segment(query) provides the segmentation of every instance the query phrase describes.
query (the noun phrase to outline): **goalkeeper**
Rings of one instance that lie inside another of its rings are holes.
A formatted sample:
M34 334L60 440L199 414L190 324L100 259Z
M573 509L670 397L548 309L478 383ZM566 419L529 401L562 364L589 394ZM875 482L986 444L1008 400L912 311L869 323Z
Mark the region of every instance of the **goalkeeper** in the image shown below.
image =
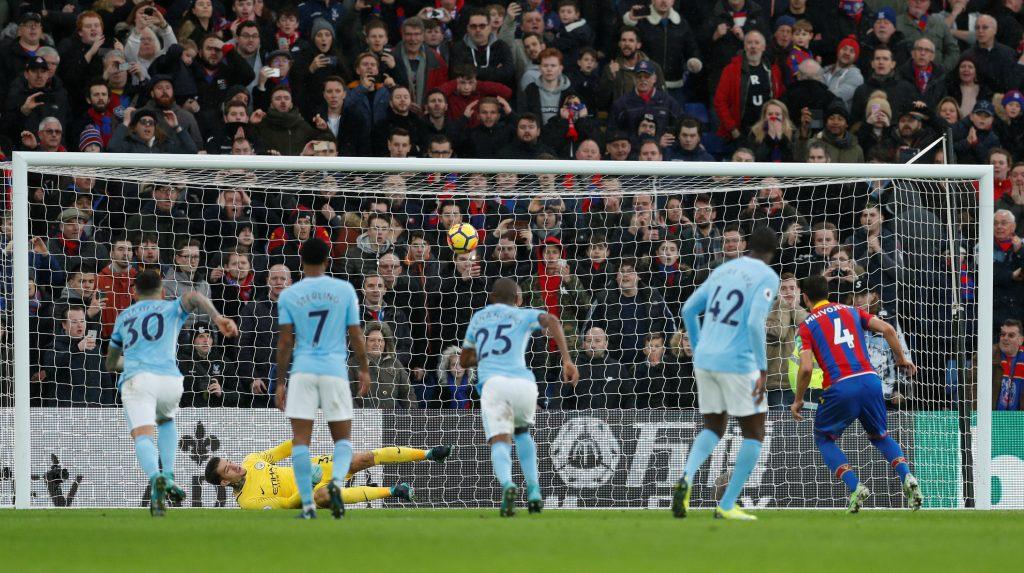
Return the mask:
M268 450L249 454L240 465L220 457L211 458L205 468L205 480L214 485L232 486L237 503L243 509L299 509L302 505L293 470L290 466L281 466L276 463L292 455L292 441L288 440ZM347 480L358 472L380 464L410 462L426 460L442 462L451 454L451 448L447 446L436 446L428 450L391 446L354 454ZM392 496L408 501L413 499L413 489L409 484L402 483L392 487L360 487L344 488L342 492L344 503L361 503ZM326 488L331 479L333 456L321 456L313 459L313 470L314 500L319 507L327 507L330 501Z

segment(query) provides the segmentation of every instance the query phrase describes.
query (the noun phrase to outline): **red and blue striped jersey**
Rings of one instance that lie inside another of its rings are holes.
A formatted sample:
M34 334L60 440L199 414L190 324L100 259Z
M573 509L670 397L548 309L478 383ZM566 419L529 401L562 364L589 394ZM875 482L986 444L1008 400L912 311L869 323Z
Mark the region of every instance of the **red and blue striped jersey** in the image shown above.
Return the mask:
M812 350L817 361L824 374L823 388L827 388L832 384L844 378L868 372L875 372L870 360L865 340L865 331L873 315L858 308L836 303L827 303L816 306L799 327L802 348Z

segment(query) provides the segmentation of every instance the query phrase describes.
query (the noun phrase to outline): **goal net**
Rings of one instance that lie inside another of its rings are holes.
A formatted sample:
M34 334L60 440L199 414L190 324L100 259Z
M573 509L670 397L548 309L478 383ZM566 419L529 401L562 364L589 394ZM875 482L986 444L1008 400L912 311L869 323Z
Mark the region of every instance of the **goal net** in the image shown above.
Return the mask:
M564 385L553 343L535 337L527 357L540 389L535 430L547 507L664 508L701 422L688 338L680 317L680 306L719 264L744 255L746 234L762 226L778 235L781 289L768 322L768 416L765 448L740 500L749 507L838 508L846 505L845 486L827 471L812 441L812 410L821 394L818 374L806 399L808 417L799 423L788 414L795 384L797 327L803 317L798 280L816 273L827 276L834 299L861 306L897 326L903 346L921 370L909 380L895 368L892 352L880 337L869 338L870 359L884 381L890 433L900 442L923 485L927 508L988 505L988 438L991 426L988 350L992 339L992 309L977 306L991 279L991 201L978 205L983 168L894 166L386 160L27 154L3 205L3 348L0 380L0 506L141 507L149 497L122 419L115 374L104 370L103 357L117 313L131 304L133 277L142 268L160 268L167 298L199 290L240 325L241 337L226 341L210 330L207 317L193 314L179 338L179 365L184 377L176 474L194 507L234 506L231 490L204 483L203 468L212 455L239 461L291 437L286 421L274 405L277 296L300 277L299 244L311 234L331 242L330 274L351 281L359 292L373 378L371 394L358 400L353 440L356 451L390 445L455 447L448 462L382 465L356 475L356 483L413 484L417 507L493 507L499 498L482 432L474 372L458 368L458 352L471 314L485 305L490 284L501 276L521 284L525 304L560 317L582 375L575 389ZM868 507L897 508L904 503L892 471L855 424L840 443L873 493ZM711 507L743 440L734 424L696 479L695 506ZM446 244L446 230L460 221L478 229L479 248L457 257ZM326 432L314 435L313 453L330 453Z

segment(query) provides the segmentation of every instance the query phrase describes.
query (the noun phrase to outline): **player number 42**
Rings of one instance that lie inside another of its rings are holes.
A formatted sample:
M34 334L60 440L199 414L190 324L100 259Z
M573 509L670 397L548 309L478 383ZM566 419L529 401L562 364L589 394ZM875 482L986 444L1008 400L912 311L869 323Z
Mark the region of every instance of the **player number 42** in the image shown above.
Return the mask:
M834 328L834 345L846 344L852 350L855 346L855 341L852 333L842 325L840 318L834 318L833 326Z

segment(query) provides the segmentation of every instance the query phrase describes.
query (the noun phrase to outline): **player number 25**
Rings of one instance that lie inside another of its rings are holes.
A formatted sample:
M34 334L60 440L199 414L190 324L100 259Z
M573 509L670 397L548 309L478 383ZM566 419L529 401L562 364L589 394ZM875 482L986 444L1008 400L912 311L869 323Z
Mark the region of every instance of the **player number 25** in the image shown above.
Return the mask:
M852 333L842 325L841 319L837 317L833 320L834 338L834 345L846 344L852 350L855 346L854 338Z
M504 354L510 350L511 346L511 340L503 332L512 327L512 324L502 323L497 326L494 338L494 341L503 343L503 347L496 349L485 349L487 343L489 339L490 333L487 329L479 329L476 334L480 351L480 360L489 356L499 356Z

